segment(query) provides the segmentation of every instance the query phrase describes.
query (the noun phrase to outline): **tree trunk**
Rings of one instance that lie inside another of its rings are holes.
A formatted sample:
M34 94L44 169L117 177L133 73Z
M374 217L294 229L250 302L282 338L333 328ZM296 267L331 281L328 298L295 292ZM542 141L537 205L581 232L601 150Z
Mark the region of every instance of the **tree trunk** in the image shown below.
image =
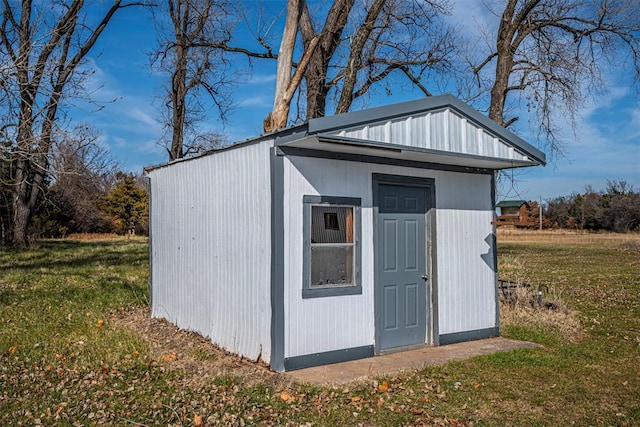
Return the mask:
M26 203L18 197L14 197L13 210L14 208L14 220L12 238L12 245L16 247L25 247L28 245L27 230L31 212Z
M510 55L500 55L499 53L497 61L495 79L494 84L491 90L491 97L488 117L502 126L505 126L504 117L504 111L507 93L507 89L513 63ZM499 49L504 49L504 46L499 46Z
M315 118L324 117L326 113L326 100L329 88L326 85L327 69L317 63L313 63L313 59L305 75L305 79L307 90L307 95L306 99L307 103L307 112L306 116L307 120ZM318 62L322 61L328 63L328 61L323 61L321 58Z
M177 46L176 58L177 62L175 71L173 75L172 82L171 102L173 107L172 116L172 141L169 156L171 161L182 158L184 155L183 145L184 147L184 131L186 112L185 104L186 100L186 50L181 46Z
M322 117L326 115L326 99L330 88L327 84L327 76L330 61L341 41L342 33L348 20L349 14L354 4L354 0L335 0L332 5L321 33L316 35L309 13L308 8L304 7L300 21L300 28L305 49L309 47L313 37L320 36L320 40L317 47L314 51L304 76L307 90L307 119Z
M355 85L364 47L372 31L374 30L376 21L387 0L375 0L371 6L363 23L354 36L352 37L349 56L344 75L344 81L340 97L336 109L336 114L340 114L348 112L353 102Z
M28 244L28 236L27 231L31 215L31 210L29 204L29 197L27 197L28 185L24 179L12 195L13 221L11 233L11 245L17 247L26 247Z
M315 36L305 48L293 77L291 73L293 62L293 52L295 45L298 25L304 4L304 0L288 0L287 15L278 57L277 64L276 87L273 108L263 123L265 132L269 133L286 127L292 99L303 77L310 60L315 51L320 39L319 35Z
M278 56L277 64L276 85L273 108L271 112L264 121L264 132L271 132L285 128L287 122L290 109L290 103L291 99L287 95L291 82L291 75L293 56L297 32L297 28L300 17L302 0L288 0L287 7L287 14Z
M509 0L502 15L498 33L496 47L497 59L494 83L491 90L491 96L489 112L489 118L493 120L502 126L505 126L504 117L504 111L509 81L513 66L513 59L515 52L512 46L512 41L516 27L513 21L517 0Z

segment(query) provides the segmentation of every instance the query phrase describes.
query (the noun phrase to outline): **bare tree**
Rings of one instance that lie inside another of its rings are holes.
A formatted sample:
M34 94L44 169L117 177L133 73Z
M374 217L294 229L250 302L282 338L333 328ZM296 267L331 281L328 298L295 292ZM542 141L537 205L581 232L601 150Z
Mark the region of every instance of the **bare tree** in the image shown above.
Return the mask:
M335 0L328 12L321 30L317 31L308 7L304 8L299 27L306 50L313 37L320 37L319 47L314 51L305 75L307 109L306 119L326 115L328 97L333 93L336 115L350 110L354 101L367 93L375 85L383 82L395 72L427 96L432 94L422 80L429 72L450 68L456 40L454 33L442 19L449 11L446 1L437 0L429 1L407 0L374 0L356 8L353 0Z
M79 124L70 130L56 136L50 155L50 172L52 183L45 194L54 192L57 200L62 200L68 208L67 214L71 217L73 224L67 224L65 228L71 232L83 232L104 231L107 227L98 207L98 203L114 185L118 168L117 163L110 157L108 148L100 144L100 135L97 130L86 124Z
M61 104L65 96L77 95L82 90L82 78L88 76L79 67L117 11L140 3L124 3L120 0L109 2L94 24L84 12L84 0L59 1L52 3L23 0L19 3L2 0L3 10L0 32L3 72L0 99L3 103L4 126L13 126L14 131L11 135L12 144L4 150L3 157L10 159L12 170L12 244L19 246L27 245L27 228L47 174L49 170L49 154Z
M225 90L230 83L226 72L227 64L222 50L214 48L228 33L227 28L231 4L220 0L166 0L164 6L154 13L159 46L157 50L151 54L152 65L171 76L167 85L165 105L168 113L165 125L171 135L168 150L170 161L178 159L197 151L197 145L185 140L188 135L192 141L199 137L194 127L202 118L208 106L200 95L204 94L213 104L223 120L229 105L229 99Z
M307 93L306 100L307 107L306 114L307 118L319 117L325 115L327 96L331 87L327 81L330 63L343 40L342 34L347 24L349 14L354 5L354 0L335 0L325 17L324 24L319 32L316 29L308 7L305 2L300 23L300 31L305 46L309 46L311 41L316 35L320 35L320 42L312 57L309 65L305 73L305 81Z
M264 121L264 129L266 133L285 128L289 116L291 101L303 78L305 69L318 42L318 37L313 37L306 47L301 59L292 76L293 57L298 26L305 0L288 0L287 7L287 14L277 61L277 70L273 109Z
M518 115L507 117L510 101L525 100L543 139L547 141L552 152L561 151L554 119L560 112L568 119L575 123L575 115L587 96L600 91L605 85L603 74L607 67L631 64L636 80L640 77L640 10L636 2L632 0L509 0L500 4L505 6L499 10L489 9L500 21L495 34L488 41L489 53L472 61L472 70L479 88L489 93L489 117L507 128L518 119Z
M226 51L245 55L252 59L278 59L277 84L274 107L265 124L265 131L271 131L286 126L294 93L302 94L306 104L306 119L323 116L328 112L327 100L336 113L348 112L355 99L367 94L374 85L382 83L396 71L428 96L427 84L422 80L430 70L447 67L454 48L454 34L441 18L448 10L446 0L376 0L356 4L353 0L334 0L328 8L324 2L314 11L305 0L289 0L283 34L277 56L268 40L272 25L266 26L264 33L257 33L256 38L260 49L251 49L234 40L231 32L220 42L207 45ZM298 34L302 40L302 46L295 47Z

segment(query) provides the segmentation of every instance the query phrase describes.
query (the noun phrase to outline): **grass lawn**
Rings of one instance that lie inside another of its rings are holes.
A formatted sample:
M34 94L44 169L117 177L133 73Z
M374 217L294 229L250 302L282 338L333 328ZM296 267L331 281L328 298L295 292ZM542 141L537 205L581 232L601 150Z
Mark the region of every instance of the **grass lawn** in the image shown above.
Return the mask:
M503 311L502 335L539 342L544 347L485 356L394 377L378 378L338 388L297 385L274 373L252 379L234 374L234 370L197 379L186 364L173 364L171 357L160 357L150 339L123 324L122 319L148 305L148 248L146 239L122 239L45 241L36 249L0 252L0 425L298 425L308 423L320 425L640 425L640 235L574 235L521 233L499 236L500 277L543 287L546 301L556 302L559 310L532 310L526 305ZM220 357L220 353L196 350L190 353L196 365Z

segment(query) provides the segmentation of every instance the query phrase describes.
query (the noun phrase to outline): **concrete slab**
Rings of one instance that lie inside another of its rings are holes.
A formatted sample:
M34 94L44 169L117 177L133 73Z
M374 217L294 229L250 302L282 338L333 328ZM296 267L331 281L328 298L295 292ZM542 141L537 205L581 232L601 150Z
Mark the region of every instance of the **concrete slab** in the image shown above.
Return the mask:
M408 370L417 370L426 366L443 365L451 361L467 359L476 356L524 348L533 348L542 347L538 344L498 337L488 339L459 343L436 347L428 347L382 355L369 358L303 369L288 372L284 373L295 381L303 383L318 384L342 384L369 377L395 374Z

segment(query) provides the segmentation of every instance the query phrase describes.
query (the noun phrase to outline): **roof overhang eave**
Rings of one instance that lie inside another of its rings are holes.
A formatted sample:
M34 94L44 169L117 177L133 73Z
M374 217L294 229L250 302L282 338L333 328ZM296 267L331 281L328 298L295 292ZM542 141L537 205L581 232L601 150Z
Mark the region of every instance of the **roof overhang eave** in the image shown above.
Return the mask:
M497 170L544 165L539 159L519 160L443 151L417 147L385 143L374 141L343 138L330 135L316 134L279 144L283 148L288 147L303 150L311 150L315 152L324 152L368 156L398 160L475 168Z

